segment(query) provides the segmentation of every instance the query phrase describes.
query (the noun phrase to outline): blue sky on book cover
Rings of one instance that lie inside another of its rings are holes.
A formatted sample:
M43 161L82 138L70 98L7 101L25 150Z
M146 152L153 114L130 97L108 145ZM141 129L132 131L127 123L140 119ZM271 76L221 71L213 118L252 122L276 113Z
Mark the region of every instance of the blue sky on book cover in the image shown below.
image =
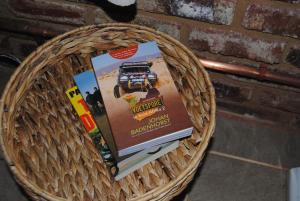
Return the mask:
M130 58L122 59L118 59L111 57L108 53L106 54L100 55L96 57L92 58L93 68L94 66L95 73L97 77L102 74L112 71L117 68L124 62L126 62L149 61L147 60L161 56L160 50L159 49L155 41L152 41L148 42L139 44L138 49L135 55L134 55Z
M89 91L92 95L94 92L94 87L95 87L99 88L96 80L94 72L90 70L89 70L82 73L75 75L74 78L75 82L81 93L85 100L87 95L86 92Z

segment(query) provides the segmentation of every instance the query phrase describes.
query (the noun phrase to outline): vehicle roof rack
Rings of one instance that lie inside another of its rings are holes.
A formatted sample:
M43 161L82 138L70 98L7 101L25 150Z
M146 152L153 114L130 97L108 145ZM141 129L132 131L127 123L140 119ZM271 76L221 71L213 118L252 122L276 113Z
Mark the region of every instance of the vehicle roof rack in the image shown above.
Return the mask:
M150 63L146 61L142 61L140 62L126 62L122 63L120 67L140 67L147 66L151 67L152 66L151 63Z

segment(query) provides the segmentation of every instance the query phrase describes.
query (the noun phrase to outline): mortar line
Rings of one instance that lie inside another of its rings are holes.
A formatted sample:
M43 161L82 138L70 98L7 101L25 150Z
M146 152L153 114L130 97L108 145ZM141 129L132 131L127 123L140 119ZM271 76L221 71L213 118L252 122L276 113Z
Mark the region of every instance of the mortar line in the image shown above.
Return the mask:
M286 171L289 169L281 166L274 165L267 163L254 160L242 157L236 156L229 154L223 153L216 151L209 151L209 153L215 155L223 157L237 160L253 164L257 164L256 165L270 168L280 170Z

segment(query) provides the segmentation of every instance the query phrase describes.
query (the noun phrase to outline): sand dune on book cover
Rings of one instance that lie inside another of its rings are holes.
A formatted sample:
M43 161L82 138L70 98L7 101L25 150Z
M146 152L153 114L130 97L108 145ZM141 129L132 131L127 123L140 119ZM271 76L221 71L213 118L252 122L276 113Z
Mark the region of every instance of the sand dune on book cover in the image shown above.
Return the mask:
M152 63L151 72L157 73L157 81L152 85L151 89L145 89L145 91L134 91L129 93L123 90L120 90L120 97L116 98L115 86L116 86L119 74L119 68L116 68L110 72L101 74L97 76L98 83L99 83L106 108L107 108L109 119L114 136L116 145L120 149L125 148L160 136L167 133L171 133L191 126L189 118L169 72L165 62L162 57L156 55L156 57L148 59L147 62Z

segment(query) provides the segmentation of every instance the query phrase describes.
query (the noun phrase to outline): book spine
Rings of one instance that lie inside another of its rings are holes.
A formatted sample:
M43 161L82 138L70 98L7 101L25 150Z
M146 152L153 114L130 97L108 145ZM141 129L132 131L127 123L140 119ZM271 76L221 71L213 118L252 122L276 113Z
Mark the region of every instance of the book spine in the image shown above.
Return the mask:
M119 170L117 164L117 162L113 156L107 144L104 139L102 134L95 121L93 117L78 88L76 86L67 90L66 93L73 107L80 118L82 122L93 142L96 148L103 159L103 160L113 176L117 175Z

